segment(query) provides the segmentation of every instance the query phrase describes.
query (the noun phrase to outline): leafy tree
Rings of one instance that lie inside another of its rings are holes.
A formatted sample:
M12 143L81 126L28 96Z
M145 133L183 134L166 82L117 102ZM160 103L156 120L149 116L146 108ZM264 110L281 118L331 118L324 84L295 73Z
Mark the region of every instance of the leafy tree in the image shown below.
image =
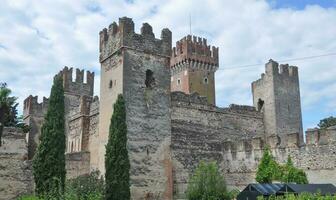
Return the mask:
M282 177L281 181L285 183L292 183L303 184L307 184L308 182L308 180L305 172L302 170L295 167L290 156L288 156L287 163L283 166Z
M279 169L277 162L274 159L268 147L267 146L264 150L262 158L257 170L256 177L256 181L259 183L272 183L273 180L278 178L280 175L278 170L276 169Z
M0 83L0 147L2 143L1 140L4 125L5 126L13 126L21 128L25 133L29 131L29 126L24 124L23 121L23 117L17 117L17 109L18 103L16 103L18 97L10 96L11 92L12 91L8 88L6 83Z
M336 126L336 117L330 116L330 117L322 119L319 123L318 126L321 129L325 129L332 126Z
M52 194L63 193L64 189L65 175L66 174L65 167L65 144L64 113L64 91L61 76L56 76L51 91L48 109L45 116L45 120L42 126L41 131L40 144L33 160L33 171L36 187L36 191L39 196Z
M220 173L217 164L213 162L206 164L205 162L201 161L190 180L187 191L187 196L188 200L226 200L231 198L227 190L225 181L223 177Z
M123 96L119 94L116 102L114 105L114 109L111 120L109 131L109 135L108 142L106 146L105 163L106 172L105 175L106 186L105 191L105 196L106 200L130 200L130 185L129 181L130 177L129 173L130 167L130 163L128 155L127 146L127 130L126 121L125 102Z

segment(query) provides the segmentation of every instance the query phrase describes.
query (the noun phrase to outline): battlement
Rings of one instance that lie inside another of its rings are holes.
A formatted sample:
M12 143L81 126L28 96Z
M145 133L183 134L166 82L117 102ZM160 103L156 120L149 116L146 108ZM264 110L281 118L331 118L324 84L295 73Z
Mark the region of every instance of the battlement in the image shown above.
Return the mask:
M169 57L171 54L172 34L170 30L166 28L161 30L161 38L159 39L155 38L152 27L147 23L143 23L140 34L135 33L134 28L134 21L130 18L124 17L119 19L119 23L113 22L108 28L104 28L100 33L100 62L102 62L110 56L116 53L121 53L118 51L122 48L125 48L142 51L153 54L165 56Z
M268 63L265 64L265 73L263 73L261 74L261 78L253 82L252 85L260 85L264 84L264 82L268 77L272 77L287 78L288 80L292 80L297 81L298 79L298 67L296 66L290 66L287 64L280 64L279 66L278 62L274 61L271 58Z
M28 117L29 115L33 115L39 117L43 117L44 115L47 111L49 99L45 97L43 97L43 101L40 103L38 103L38 96L33 96L31 95L24 100L23 114L24 118Z
M224 113L228 114L232 113L251 116L258 118L262 118L262 113L258 112L253 106L241 105L232 104L227 107L218 107L208 103L207 98L203 96L201 96L197 93L187 94L183 92L177 91L173 91L175 92L171 92L171 101L173 106L187 107L214 112Z
M207 45L207 40L204 38L188 35L176 43L176 47L174 47L172 51L171 62L171 68L178 68L181 64L188 63L192 67L197 68L201 67L211 71L216 71L218 68L218 47Z
M324 145L332 143L336 143L336 126L333 126L326 129L317 129L319 128L309 129L307 130L305 136L306 134L306 144L309 145Z
M77 95L82 95L93 96L94 84L94 72L87 71L86 74L86 83L84 80L84 70L76 69L75 75L76 75L75 81L73 81L73 68L68 68L66 65L57 75L57 76L61 76L63 78L63 82L64 90L67 93Z

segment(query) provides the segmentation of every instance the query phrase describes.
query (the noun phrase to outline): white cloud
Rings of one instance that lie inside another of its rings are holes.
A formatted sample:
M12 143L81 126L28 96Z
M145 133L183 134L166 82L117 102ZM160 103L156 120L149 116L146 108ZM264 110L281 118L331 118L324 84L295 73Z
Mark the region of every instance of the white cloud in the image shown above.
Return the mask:
M52 77L57 72L65 65L83 68L99 72L98 51L98 32L120 17L125 16L133 17L138 31L143 22L149 22L153 27L156 37L160 37L161 29L167 27L172 30L174 42L189 33L189 13L192 17L192 33L207 38L209 43L220 47L220 69L227 67L258 63L266 63L270 57L277 60L336 52L336 8L322 8L318 6L307 6L304 10L282 9L274 9L267 1L242 0L230 1L216 0L204 1L200 0L188 1L173 0L169 1L157 1L153 0L128 2L119 0L115 1L102 0L68 1L9 0L3 1L0 10L0 26L3 27L0 32L0 81L8 82L21 102L30 94L35 94L48 96ZM333 109L335 115L336 90L335 83L336 65L334 61L336 56L331 56L309 60L288 62L289 64L299 66L302 102L304 112L304 117L312 115L311 110L317 109L322 113L329 113ZM251 104L251 98L250 83L258 78L264 70L263 65L254 67L231 70L219 70L216 76L217 102L221 105L226 105L230 103ZM96 78L96 94L99 94L99 74Z

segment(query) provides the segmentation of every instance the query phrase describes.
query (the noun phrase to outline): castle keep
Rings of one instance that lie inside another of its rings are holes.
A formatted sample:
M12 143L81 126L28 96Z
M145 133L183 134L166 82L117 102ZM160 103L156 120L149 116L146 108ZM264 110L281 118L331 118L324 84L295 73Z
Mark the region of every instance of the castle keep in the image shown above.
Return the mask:
M217 107L215 101L215 73L219 66L218 48L209 46L206 39L188 35L179 41L172 48L172 32L163 28L159 39L155 37L151 26L144 22L139 33L135 33L133 20L124 16L99 33L99 60L101 65L100 98L93 95L94 72L86 72L86 77L83 70L76 69L73 82L73 68L66 67L58 73L62 76L65 90L66 148L66 157L67 177L71 178L97 170L105 172L104 165L105 147L108 136L108 129L113 111L113 106L118 94L123 94L126 104L126 116L129 158L131 163L130 175L132 199L183 199L189 177L201 159L208 161L215 160L219 164L221 172L225 175L228 186L232 188L240 188L254 181L256 169L265 145L269 145L273 153L280 162L284 162L288 155L292 156L295 164L307 172L309 181L314 183L329 182L336 184L336 126L323 130L311 129L306 132L306 143L304 141L301 112L299 78L298 68L294 66L284 65L271 60L265 65L265 73L251 85L253 97L253 106L233 104L224 108ZM37 97L29 96L24 102L24 119L32 128L28 135L28 157L32 159L37 146L44 114L48 105L48 99L44 98L42 103L38 103Z

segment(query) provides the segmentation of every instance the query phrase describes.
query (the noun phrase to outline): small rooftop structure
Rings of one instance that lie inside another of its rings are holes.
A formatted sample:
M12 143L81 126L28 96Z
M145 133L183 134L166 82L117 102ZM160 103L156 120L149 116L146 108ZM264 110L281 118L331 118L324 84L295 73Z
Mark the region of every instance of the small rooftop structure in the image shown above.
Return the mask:
M317 194L317 193L323 196L328 195L336 196L336 187L332 184L262 184L252 183L254 184L250 184L237 196L237 200L257 200L258 195L259 196L268 197L272 195L279 196L287 194L291 194L298 195L304 193Z
M241 191L237 197L237 200L257 200L257 197L260 196L269 197L267 196L275 195L282 187L283 189L284 184L264 184L252 183L254 184L249 184L242 192Z
M314 194L318 193L324 196L327 195L336 195L336 187L332 184L286 184L276 193L280 194L291 193L297 195L303 193L310 193Z

